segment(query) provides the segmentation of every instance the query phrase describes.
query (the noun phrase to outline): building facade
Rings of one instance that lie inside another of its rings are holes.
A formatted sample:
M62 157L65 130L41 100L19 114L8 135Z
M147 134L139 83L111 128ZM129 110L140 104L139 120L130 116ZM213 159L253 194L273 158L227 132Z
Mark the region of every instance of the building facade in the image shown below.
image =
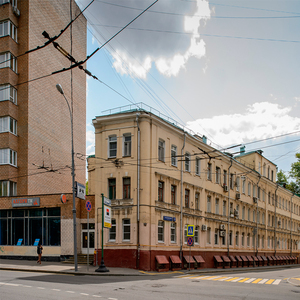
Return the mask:
M219 151L206 143L206 138L188 132L172 121L149 110L121 108L116 112L97 117L93 121L95 132L95 156L88 158L89 184L89 193L95 194L95 206L101 220L101 194L112 200L112 212L111 229L104 229L104 258L106 266L122 266L150 270L155 269L155 256L188 255L190 248L187 244L187 225L195 225L194 245L191 250L193 255L202 255L206 267L213 267L213 255L291 255L300 256L300 198L282 187L276 184L276 166L262 155L262 151L246 152L243 146L238 156ZM96 226L101 228L101 221ZM101 238L99 230L98 240Z
M59 247L59 251L53 250L60 255L74 254L71 246L61 246L62 240L68 240L72 246L72 238L66 237L63 232L72 234L72 215L62 213L60 197L61 193L72 193L71 158L71 123L69 110L64 98L56 89L56 84L61 84L70 105L74 122L74 152L85 155L86 125L86 74L77 68L71 71L51 75L54 72L70 66L70 61L50 44L45 47L37 48L49 40L44 37L43 32L48 33L50 37L56 36L81 12L75 1L53 0L40 1L36 0L0 0L0 211L1 215L0 226L0 245L4 247L14 246L17 239L23 238L22 247L32 246L34 238L41 238L48 246ZM86 57L86 19L82 15L55 41L79 61ZM85 185L85 162L75 157L76 181ZM47 230L51 231L42 221L44 217L49 221L61 239L53 241L47 238ZM29 225L26 218L32 216L41 217L34 226ZM38 198L39 205L26 204L26 200ZM12 251L17 255L27 250L19 247ZM12 220L13 216L21 218L16 228ZM57 221L50 222L52 213L59 218L59 227ZM22 206L13 206L14 201L23 201ZM28 228L38 229L29 234ZM2 255L9 254L3 247Z

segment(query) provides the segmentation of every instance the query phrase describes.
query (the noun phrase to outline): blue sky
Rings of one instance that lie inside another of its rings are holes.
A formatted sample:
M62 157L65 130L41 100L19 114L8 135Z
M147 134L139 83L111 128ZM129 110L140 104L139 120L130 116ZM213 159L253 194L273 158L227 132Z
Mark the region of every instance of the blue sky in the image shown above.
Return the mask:
M160 0L155 5L92 57L88 62L87 69L99 78L105 85L91 78L87 78L87 154L94 153L94 131L91 122L94 117L111 108L142 102L185 125L201 135L206 135L210 143L214 143L223 147L246 143L246 150L262 149L265 156L285 171L289 171L291 163L295 161L294 154L300 151L299 134L289 134L300 130L300 74L300 1L284 0L237 1L221 0L208 1L196 0ZM88 46L87 53L90 54L153 2L148 0L113 0L109 1L95 0L85 14L88 21ZM281 135L286 136L252 144L247 143ZM76 0L81 8L86 6L91 0ZM232 152L240 150L235 147Z

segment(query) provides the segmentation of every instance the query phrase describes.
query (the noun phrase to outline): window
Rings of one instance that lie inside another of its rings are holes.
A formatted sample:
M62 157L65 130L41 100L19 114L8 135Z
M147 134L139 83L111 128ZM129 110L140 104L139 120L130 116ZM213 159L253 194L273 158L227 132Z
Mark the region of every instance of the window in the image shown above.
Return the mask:
M216 183L219 184L221 183L221 169L218 167L216 167Z
M171 204L176 204L176 187L175 185L171 185Z
M164 242L164 221L160 221L162 220L158 221L158 242Z
M226 205L227 203L224 199L223 201L223 205L222 212L223 216L226 216Z
M171 243L176 243L176 224L175 222L171 222L171 227L170 225L171 231L170 237Z
M199 206L200 200L199 201L200 197L200 194L199 193L195 193L195 209L198 210L199 210Z
M211 210L211 196L207 196L207 212L209 212L210 214Z
M214 240L214 244L217 245L219 244L219 230L217 229L215 229Z
M4 21L0 22L0 37L9 36L14 40L17 42L17 29L15 25L9 20Z
M270 167L268 165L268 171L267 178L270 179Z
M219 214L219 200L217 197L215 200L215 214Z
M243 206L242 209L242 220L245 220L245 206Z
M13 150L9 149L0 149L0 165L8 164L12 165L16 167L17 165L17 152Z
M16 135L17 133L17 121L14 119L10 117L0 117L0 133L5 132L10 132Z
M250 247L250 233L248 233L247 236L247 247Z
M186 172L190 172L190 164L191 158L189 153L187 151L185 154L185 170Z
M185 190L185 207L188 208L189 208L189 202L190 194L190 190L186 189Z
M114 178L110 178L109 180L108 178L109 194L109 199L114 200L112 199L116 199L116 179Z
M248 196L251 196L251 184L249 181L248 186Z
M122 220L123 230L123 241L130 241L130 219L124 219Z
M235 238L236 244L235 242L236 246L239 246L239 233L237 230L235 237Z
M211 244L211 228L209 227L208 226L206 235L207 237L207 244Z
M16 196L17 194L17 183L10 181L0 181L0 196Z
M108 152L109 150L108 156L109 158L113 158L117 156L117 137L115 134L114 136L110 136L109 138L108 149L109 147Z
M244 177L242 180L242 193L245 194L246 185L246 181Z
M158 159L163 162L165 161L165 141L160 139L159 138L158 145Z
M262 199L264 203L265 201L265 190L263 188L262 193Z
M244 246L245 244L244 245L245 239L245 234L243 231L241 238L241 245Z
M234 185L234 174L231 173L230 176L230 188L233 189Z
M196 157L195 166L195 171L196 175L200 176L200 165L201 167L200 162L200 158L198 157Z
M163 202L164 200L164 182L160 181L158 181L158 201Z
M262 248L266 247L263 245L265 244L264 235L263 235L261 239L261 248Z
M195 244L199 244L199 226L195 226L194 236L194 240Z
M272 169L271 174L271 181L274 181L274 171Z
M177 164L177 147L174 145L172 145L171 148L171 162L172 166L175 166L176 168Z
M265 213L262 213L262 223L264 226L265 222Z
M253 197L256 197L256 187L253 183Z
M123 135L123 154L124 158L126 156L131 156L131 133L127 133Z
M248 208L248 221L250 221L250 215L251 213L250 208Z
M208 164L207 171L207 178L208 180L212 180L212 168L211 170L212 166L209 162Z
M239 193L240 189L240 177L237 177L236 180L236 191L238 191Z
M269 191L268 196L268 204L271 204L271 193Z
M130 199L130 193L131 179L129 178L123 178L123 199Z
M233 241L233 237L232 232L230 229L229 236L229 245L231 245L232 247Z
M17 61L16 57L11 54L10 52L8 52L0 54L0 68L4 68L8 67L12 69L15 72L17 72Z
M260 225L260 212L258 212L257 215L257 221Z
M253 210L253 222L255 222L255 218L256 214L255 210Z
M184 243L187 244L187 225L185 225L184 230Z
M224 170L223 173L223 185L227 185L227 170Z
M109 230L109 241L115 241L116 239L116 219L111 219L111 228Z
M262 163L258 162L258 173L261 174L261 164Z
M15 104L17 104L17 90L15 88L8 84L4 85L0 85L0 101L8 101L6 100L13 102Z

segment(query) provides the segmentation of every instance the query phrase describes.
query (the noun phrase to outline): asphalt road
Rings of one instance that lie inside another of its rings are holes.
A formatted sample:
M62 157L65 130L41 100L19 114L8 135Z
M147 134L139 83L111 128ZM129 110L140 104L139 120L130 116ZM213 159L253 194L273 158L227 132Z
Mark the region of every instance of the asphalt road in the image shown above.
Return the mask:
M1 271L0 276L0 299L4 300L19 299L17 300L38 299L93 299L114 300L159 299L185 300L192 299L270 299L274 300L300 299L300 268L293 269L284 269L268 271L237 273L202 275L179 275L181 274L138 276L89 276L65 275L11 271Z

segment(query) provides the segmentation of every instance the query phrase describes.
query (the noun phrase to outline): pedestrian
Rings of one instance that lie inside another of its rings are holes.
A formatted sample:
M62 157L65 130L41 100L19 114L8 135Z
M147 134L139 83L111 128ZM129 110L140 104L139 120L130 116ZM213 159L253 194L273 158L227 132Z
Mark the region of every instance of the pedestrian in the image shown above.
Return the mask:
M42 248L41 242L40 240L37 247L37 251L38 257L37 263L41 264L41 260L43 247Z

